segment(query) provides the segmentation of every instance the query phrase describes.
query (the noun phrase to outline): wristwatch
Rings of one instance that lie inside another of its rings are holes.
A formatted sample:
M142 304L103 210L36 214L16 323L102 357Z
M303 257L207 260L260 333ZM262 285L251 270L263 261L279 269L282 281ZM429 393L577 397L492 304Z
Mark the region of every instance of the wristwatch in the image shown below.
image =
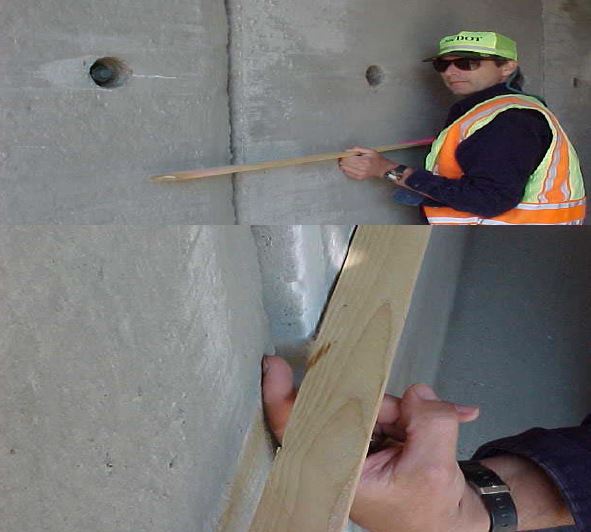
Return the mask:
M466 480L476 491L480 496L490 516L490 525L489 532L515 532L517 529L517 511L508 487L495 472L476 461L460 461L458 464L464 475Z
M403 178L403 173L407 170L408 166L400 164L395 168L386 172L383 177L387 180L395 183L400 184Z

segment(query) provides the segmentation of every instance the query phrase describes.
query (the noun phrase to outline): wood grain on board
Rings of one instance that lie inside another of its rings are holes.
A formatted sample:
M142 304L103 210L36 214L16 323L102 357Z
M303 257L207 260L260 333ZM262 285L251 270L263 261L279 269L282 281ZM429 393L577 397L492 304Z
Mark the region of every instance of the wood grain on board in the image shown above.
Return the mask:
M325 313L308 365L308 369L297 398L284 438L282 447L277 454L249 532L341 532L347 521L351 503L398 344L409 309L415 284L430 237L430 228L423 226L360 226L355 233L347 259Z

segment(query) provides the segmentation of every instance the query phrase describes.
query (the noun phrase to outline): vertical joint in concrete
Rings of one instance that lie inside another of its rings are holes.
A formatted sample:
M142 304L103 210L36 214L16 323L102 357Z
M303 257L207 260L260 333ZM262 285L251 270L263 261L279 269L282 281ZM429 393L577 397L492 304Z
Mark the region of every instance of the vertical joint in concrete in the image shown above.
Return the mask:
M231 0L224 0L227 29L227 89L229 112L229 147L230 163L235 164L237 159L236 154L235 123L234 101L235 93L234 67L233 60L233 12ZM232 206L234 214L234 223L238 224L238 216L236 198L236 176L234 173L231 178L232 186Z

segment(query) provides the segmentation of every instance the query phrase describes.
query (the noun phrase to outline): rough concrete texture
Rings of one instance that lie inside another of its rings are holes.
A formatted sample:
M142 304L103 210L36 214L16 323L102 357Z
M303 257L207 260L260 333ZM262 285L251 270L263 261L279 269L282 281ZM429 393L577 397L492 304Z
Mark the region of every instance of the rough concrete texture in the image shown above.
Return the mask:
M211 531L224 511L248 429L255 422L260 433L260 354L270 349L255 247L249 228L174 227L164 228L0 228L0 420L0 519L2 532ZM250 442L252 471L241 483L252 493L262 484L269 460L268 450L259 436L257 445ZM253 504L235 508L247 523Z
M264 302L269 318L273 342L279 354L291 358L296 368L300 370L321 316L347 251L351 230L351 226L257 226L252 229L257 243L262 274ZM417 283L410 311L394 364L388 388L391 393L400 393L409 383L420 382L434 383L457 286L466 232L450 228L434 228ZM396 265L392 265L392 275L396 275Z
M269 317L273 342L279 354L286 355L302 354L303 348L313 335L317 327L329 293L339 273L346 255L353 228L349 226L320 226L293 225L289 226L256 226L252 229L257 247L263 283L263 300Z
M340 149L357 144L374 146L430 136L439 130L452 100L431 67L419 61L433 52L440 37L467 28L497 29L519 40L522 62L533 91L542 89L542 20L540 0L481 2L458 0L443 2L394 2L382 0L361 3L356 0L323 2L277 0L259 1L230 0L231 26L233 149L238 162L287 157ZM333 163L240 176L236 180L237 220L246 223L411 223L418 221L417 209L395 206L390 200L391 187L379 181L360 183L346 180ZM364 76L370 65L377 65L383 73L383 82L372 88ZM397 159L408 164L421 163L423 150L396 154Z
M549 104L561 120L576 148L581 160L586 179L587 190L591 190L591 129L589 125L591 114L591 4L588 0L543 0L544 26L544 53L545 93Z
M437 388L441 396L461 403L481 405L480 421L463 426L460 443L461 456L469 456L481 443L514 434L535 426L555 427L579 424L591 410L589 335L591 328L591 290L589 284L591 257L588 244L591 234L586 230L574 232L558 228L536 231L531 228L509 231L472 231L468 242L455 306L449 326L449 335L445 344Z
M152 0L125 2L24 2L4 4L0 21L0 160L0 223L234 223L411 223L420 222L417 209L392 204L391 185L378 181L360 183L345 179L333 163L254 174L215 178L183 184L151 184L146 178L151 175L236 162L249 162L337 150L356 144L379 145L428 136L439 130L451 100L434 71L418 60L432 52L439 37L463 28L494 28L518 38L523 62L532 91L542 91L542 0L503 0L476 3L465 0L419 3L381 0L314 3L282 0L227 0L227 10L222 0L190 2L179 0L163 5ZM546 36L556 54L569 54L586 28L584 0L572 1L559 14L572 18L572 26L553 19L550 1L546 20L561 27L559 33L548 29ZM124 60L134 74L119 88L98 88L88 74L92 62L108 55ZM572 103L564 121L581 145L585 143L578 103ZM586 60L570 62L580 85L570 91L576 102L585 102ZM391 155L408 164L421 164L425 150L417 149ZM560 100L571 80L556 77L551 100ZM370 87L365 72L374 65L376 85ZM549 70L562 68L550 58L545 64Z
M165 5L154 0L108 1L25 1L4 3L1 8L0 27L0 214L0 223L234 223L230 177L209 179L198 183L171 185L149 183L148 176L197 167L222 164L229 160L229 120L227 86L227 23L223 1L174 1ZM95 59L112 55L125 61L134 73L123 86L111 89L97 87L88 72Z

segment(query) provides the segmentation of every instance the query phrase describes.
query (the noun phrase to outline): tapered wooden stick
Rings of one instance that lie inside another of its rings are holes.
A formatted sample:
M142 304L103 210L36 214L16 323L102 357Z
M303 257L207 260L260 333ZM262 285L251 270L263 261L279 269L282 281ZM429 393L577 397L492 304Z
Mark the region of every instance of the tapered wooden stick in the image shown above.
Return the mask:
M280 168L333 160L355 156L355 152L333 152L280 160L263 162L248 164L223 166L197 170L177 172L173 174L162 175L152 177L151 180L155 182L181 182L216 176ZM435 138L429 138L398 144L382 146L373 149L380 153L430 145Z

